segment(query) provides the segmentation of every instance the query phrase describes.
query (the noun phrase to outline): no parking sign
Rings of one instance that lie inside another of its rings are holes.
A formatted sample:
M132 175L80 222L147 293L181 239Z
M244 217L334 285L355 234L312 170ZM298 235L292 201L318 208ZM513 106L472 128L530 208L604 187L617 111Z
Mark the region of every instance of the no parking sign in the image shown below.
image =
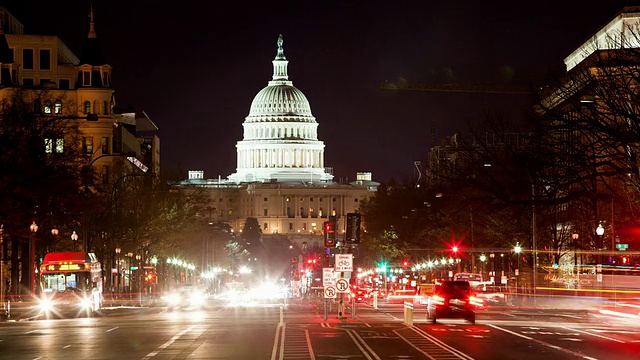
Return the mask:
M324 289L324 298L335 298L337 297L337 293L335 287L333 286L325 286Z

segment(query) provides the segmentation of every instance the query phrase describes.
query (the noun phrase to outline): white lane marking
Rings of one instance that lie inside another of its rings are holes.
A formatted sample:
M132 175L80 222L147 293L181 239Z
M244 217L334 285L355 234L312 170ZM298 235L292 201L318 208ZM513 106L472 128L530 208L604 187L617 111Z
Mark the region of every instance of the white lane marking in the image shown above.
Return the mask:
M368 360L372 360L372 358L369 354L374 356L376 360L382 360L377 355L366 343L354 330L348 329L346 331L348 335L352 338L353 342L355 343L362 353ZM370 354L366 352L365 348L365 346L367 350L369 350Z
M279 323L276 327L276 332L274 337L274 341L272 349L272 353L271 360L275 360L278 353L277 352L279 339L283 338L284 326L287 324Z
M604 336L597 334L595 334L581 330L567 327L565 326L560 326L568 330L574 331L588 335L595 336L593 337L598 337L604 339L621 343L625 343L625 341L621 341L621 340L609 337Z
M488 326L519 337L535 342L541 345L567 353L584 359L593 360L597 360L597 358L589 357L573 351L554 345L548 343L528 336L523 335L513 331L502 328L492 324L488 324Z
M107 330L106 331L107 333L117 329L120 327L115 327Z
M176 335L152 352L143 357L143 360L147 360L156 355L161 351L171 345L183 335L192 330L196 325L195 324L190 326Z
M305 337L306 339L311 360L315 360L315 354L314 354L310 339L309 330L306 330L305 328Z
M62 348L65 349L72 347L71 346L71 345L67 345Z

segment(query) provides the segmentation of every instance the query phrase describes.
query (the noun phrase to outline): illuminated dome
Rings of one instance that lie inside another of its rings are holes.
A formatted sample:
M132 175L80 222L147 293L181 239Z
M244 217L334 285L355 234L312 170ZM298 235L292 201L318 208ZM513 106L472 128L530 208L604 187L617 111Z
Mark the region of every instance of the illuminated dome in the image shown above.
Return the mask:
M261 90L255 97L251 105L249 115L246 120L247 122L258 121L269 121L269 116L275 115L278 116L296 116L300 118L291 120L298 121L315 121L312 115L309 103L305 95L298 89L292 85L282 84L274 85L270 85Z
M284 55L282 35L278 39L278 51L273 63L273 78L253 99L249 113L243 124L244 132L243 140L237 142L237 172L229 176L229 180L235 182L323 182L332 181L333 175L326 172L324 166L324 143L317 138L318 123L312 113L308 99L288 78L287 68L288 62Z

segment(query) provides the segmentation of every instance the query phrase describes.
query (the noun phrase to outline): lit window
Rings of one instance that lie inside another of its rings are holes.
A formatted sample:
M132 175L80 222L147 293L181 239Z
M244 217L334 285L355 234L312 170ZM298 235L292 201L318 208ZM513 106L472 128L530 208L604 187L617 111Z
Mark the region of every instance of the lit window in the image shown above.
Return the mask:
M52 109L51 106L51 102L52 101L46 100L44 106L44 113L47 114L51 114Z
M54 113L56 114L60 114L62 113L61 108L62 110L62 104L60 100L56 100L54 104Z
M85 114L89 114L91 111L91 105L90 101L85 101L84 104L84 112Z
M83 152L86 154L93 154L93 137L85 137L84 140L84 147Z

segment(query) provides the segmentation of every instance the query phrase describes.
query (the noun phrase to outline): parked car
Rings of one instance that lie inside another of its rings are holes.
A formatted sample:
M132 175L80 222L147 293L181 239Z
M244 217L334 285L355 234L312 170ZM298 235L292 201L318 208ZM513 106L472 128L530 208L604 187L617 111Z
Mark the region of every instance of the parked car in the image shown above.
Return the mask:
M443 281L435 284L433 296L432 294L427 305L427 320L434 324L439 318L460 318L465 319L470 323L475 324L476 316L476 308L483 306L483 301L474 295L469 281Z

